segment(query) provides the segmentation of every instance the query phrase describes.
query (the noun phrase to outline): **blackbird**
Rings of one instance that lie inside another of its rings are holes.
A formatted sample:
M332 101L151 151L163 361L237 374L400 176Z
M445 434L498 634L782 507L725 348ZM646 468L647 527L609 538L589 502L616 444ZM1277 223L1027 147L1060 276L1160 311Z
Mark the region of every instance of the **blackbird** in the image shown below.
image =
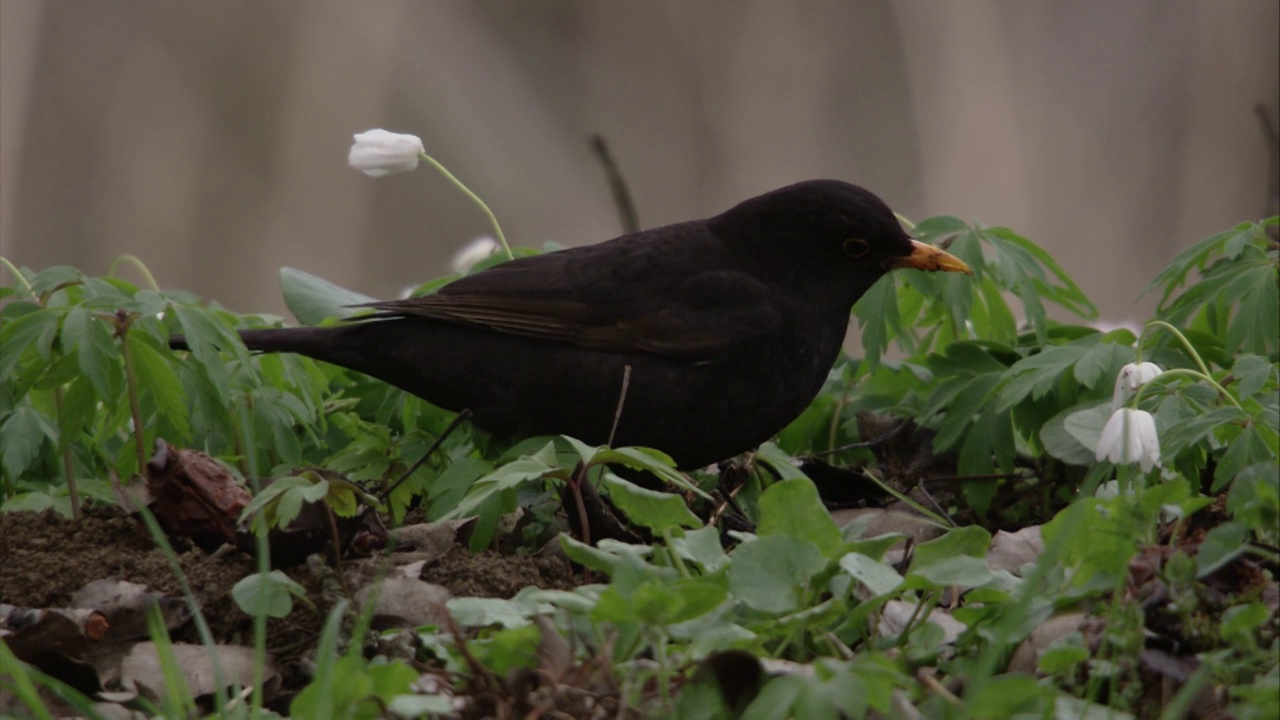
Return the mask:
M892 268L970 272L962 261L939 249L911 240L885 202L861 187L831 179L800 182L745 201L716 216L633 233L603 243L516 259L455 281L428 296L367 304L376 311L340 326L241 330L240 336L251 351L298 353L376 377L451 411L471 410L475 424L498 435L566 434L592 444L637 445L662 449L683 469L701 467L740 454L769 439L803 411L819 391L840 350L854 302ZM172 347L186 348L182 337L173 337Z

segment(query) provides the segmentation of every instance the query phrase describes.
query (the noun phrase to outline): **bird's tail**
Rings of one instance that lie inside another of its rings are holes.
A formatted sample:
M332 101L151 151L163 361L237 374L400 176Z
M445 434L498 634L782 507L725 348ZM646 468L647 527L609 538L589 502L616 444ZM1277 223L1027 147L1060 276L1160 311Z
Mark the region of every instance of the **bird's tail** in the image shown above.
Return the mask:
M296 328L254 329L238 331L241 339L249 350L259 352L291 352L321 359L326 358L332 350L335 328L297 327ZM169 338L170 348L177 350L190 350L185 335L174 335Z

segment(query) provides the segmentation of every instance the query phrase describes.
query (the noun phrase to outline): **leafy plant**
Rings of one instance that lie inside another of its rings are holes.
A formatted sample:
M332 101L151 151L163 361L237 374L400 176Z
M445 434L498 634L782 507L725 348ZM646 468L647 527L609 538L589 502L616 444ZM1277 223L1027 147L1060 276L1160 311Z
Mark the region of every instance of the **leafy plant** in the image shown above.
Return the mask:
M507 448L476 431L447 432L454 416L371 379L291 355L248 356L234 330L280 319L234 315L190 296L62 268L15 271L15 286L0 288L0 484L5 510L50 507L74 513L83 497L112 501L107 479L138 474L156 438L207 451L254 480L259 467L277 478L249 508L271 524L285 525L304 503L322 501L337 514L353 510L357 498L398 521L416 505L431 519L474 517L473 548L492 547L503 514L524 505L546 521L562 506L555 491L593 484L650 542L559 540L566 555L601 581L568 591L528 588L508 600L457 598L448 605L456 627L418 629L420 658L480 683L539 668L551 637L567 640L569 668L588 678L602 662L623 706L700 717L728 716L732 704L747 717L862 717L911 703L930 716L1087 715L1107 708L1149 715L1154 681L1142 651L1152 633L1175 637L1197 668L1177 695L1160 700L1172 713L1209 685L1228 689L1235 715L1263 717L1275 706L1280 623L1264 596L1280 565L1280 340L1280 247L1266 234L1279 220L1242 224L1192 246L1156 277L1149 290L1162 293L1155 316L1135 333L1053 321L1047 303L1090 323L1098 312L1062 268L1036 246L1011 231L940 217L916 225L917 237L948 247L975 270L973 279L902 272L878 283L856 309L867 355L842 359L807 412L752 457L746 471L681 473L657 450L587 446L571 438L531 438ZM293 702L297 715L370 715L388 706L444 712L443 698L411 695L412 671L399 661L339 652L337 609L321 643L315 679ZM861 525L837 526L797 457L815 454L917 512L938 537L895 550L903 533L866 536ZM329 322L362 296L288 269L281 276L290 309L309 322ZM1064 610L1090 614L1101 629L1071 633L1040 651L1033 665L1044 679L1004 671L1004 663L1050 615ZM288 612L299 587L262 567L236 593L260 617ZM1044 550L1015 571L992 564L989 550L999 528L1040 526ZM760 681L733 698L714 679L716 663L742 661ZM749 529L725 530L702 519L723 513L731 494ZM679 492L661 492L632 484L617 467L645 471ZM802 669L770 676L758 666L760 657ZM191 354L170 352L167 338L185 334ZM866 414L901 419L882 435ZM316 474L311 467L341 472L345 480ZM960 691L934 678L964 678ZM1159 592L1160 603L1129 602Z

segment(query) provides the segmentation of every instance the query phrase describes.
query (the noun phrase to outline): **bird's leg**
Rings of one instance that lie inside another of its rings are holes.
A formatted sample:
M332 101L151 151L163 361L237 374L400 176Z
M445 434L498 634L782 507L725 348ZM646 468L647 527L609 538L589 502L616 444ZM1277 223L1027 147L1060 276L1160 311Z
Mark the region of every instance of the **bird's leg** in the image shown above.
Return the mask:
M613 446L614 439L616 432L623 410L629 387L630 378L632 370L632 366L628 364L624 366L622 385L607 444L610 448Z

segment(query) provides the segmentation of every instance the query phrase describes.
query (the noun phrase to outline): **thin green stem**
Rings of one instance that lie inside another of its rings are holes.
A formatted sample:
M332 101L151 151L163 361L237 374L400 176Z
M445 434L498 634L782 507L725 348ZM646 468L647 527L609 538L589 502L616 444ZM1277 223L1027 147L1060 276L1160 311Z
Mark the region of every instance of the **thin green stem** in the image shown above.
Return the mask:
M21 283L21 284L29 294L34 294L33 288L26 279L11 262L0 255L0 264L9 269L16 279L16 283Z
M73 520L79 521L82 516L80 499L76 482L70 441L62 438L59 444L63 444L62 455L65 476L67 482ZM64 393L63 386L57 386L54 390L55 409L60 422L62 419Z
M1165 321L1155 320L1146 325L1137 342L1137 360L1141 363L1142 340L1152 328L1163 328L1174 334L1194 360L1202 373L1207 377L1210 373L1208 368L1194 348L1180 330Z
M1211 377L1206 374L1191 369L1174 369L1164 371L1150 382L1143 384L1135 394L1134 401L1135 407L1146 389L1152 382L1168 377L1177 377L1186 376L1202 381L1210 385L1224 398L1237 408L1243 411L1243 408L1237 400L1229 394L1227 390Z
M139 397L139 384L129 344L128 334L131 324L138 314L131 314L118 321L116 334L120 338L122 354L125 372L126 388L130 407L130 412L134 427L134 443L138 462L137 471L140 475L145 472L147 457L144 440L144 425L141 417Z
M673 534L669 528L664 528L661 533L664 543L664 547L672 564L678 571L683 579L688 579L692 577L692 574L677 551L675 547Z
M491 224L498 239L509 259L514 259L514 256L503 233L496 217L486 203L440 163L432 157L424 152L419 155L443 175L462 192L470 198L475 204L479 206L486 215Z
M124 254L113 260L108 270L107 277L114 277L120 263L124 262L133 266L144 278L150 288L158 293L160 289L155 279L146 266L137 257L130 254Z

